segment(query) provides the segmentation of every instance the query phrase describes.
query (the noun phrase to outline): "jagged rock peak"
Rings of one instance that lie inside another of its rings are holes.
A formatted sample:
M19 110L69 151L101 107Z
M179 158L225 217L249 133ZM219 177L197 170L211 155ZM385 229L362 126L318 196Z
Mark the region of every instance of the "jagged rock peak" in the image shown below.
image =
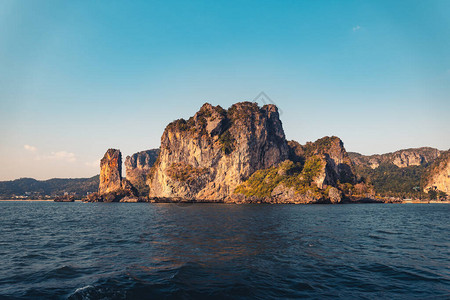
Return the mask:
M134 169L141 169L143 170L150 169L156 160L157 157L159 153L159 149L149 149L151 150L146 150L135 153L131 156L127 156L125 160L125 165L127 176L125 177L128 177L128 172Z
M105 194L111 192L115 192L121 188L122 180L122 156L120 150L116 149L108 149L104 156L101 160L100 165L100 173L99 194Z
M288 148L276 105L266 105L260 108L256 103L248 102L242 102L232 105L227 111L219 106L214 106L208 103L204 104L196 114L188 120L180 119L168 124L161 138L161 152L150 175L150 197L178 197L186 199L207 200L221 200L230 195L236 186L257 170L275 165L286 159L288 155Z

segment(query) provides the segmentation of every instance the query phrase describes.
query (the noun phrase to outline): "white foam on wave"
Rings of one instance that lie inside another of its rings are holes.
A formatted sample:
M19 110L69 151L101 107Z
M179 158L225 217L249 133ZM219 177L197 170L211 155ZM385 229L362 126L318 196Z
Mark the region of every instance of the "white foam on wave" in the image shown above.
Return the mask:
M76 294L84 291L90 288L94 288L93 287L92 285L89 285L76 289L74 293L72 294Z

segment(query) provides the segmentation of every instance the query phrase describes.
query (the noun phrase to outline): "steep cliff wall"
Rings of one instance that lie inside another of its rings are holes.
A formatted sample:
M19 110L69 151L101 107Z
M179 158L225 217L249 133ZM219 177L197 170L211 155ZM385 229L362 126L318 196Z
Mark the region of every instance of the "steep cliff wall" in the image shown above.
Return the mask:
M159 149L150 149L152 150L147 150L136 153L130 156L127 156L125 160L126 178L138 191L141 196L147 196L149 192L148 185L146 184L146 180L149 173L159 154Z
M108 202L129 201L136 202L137 191L127 179L122 178L122 156L120 150L116 149L108 149L100 163L100 179L98 193L89 194L83 201L96 202Z
M118 191L121 187L122 183L122 156L120 150L114 149L108 149L104 156L101 160L100 165L100 173L99 194L105 194L110 192L114 192Z
M177 198L215 201L223 200L233 193L234 189L256 171L276 165L288 158L288 148L284 133L277 109L274 105L266 105L261 108L255 103L243 102L232 105L227 111L218 106L206 104L191 118L187 121L181 119L173 122L166 127L161 139L161 152L149 176L150 197L158 197Z
M424 182L424 191L427 192L431 189L436 189L443 192L447 193L447 195L450 195L450 150L441 153L443 154L438 158L425 170L423 178Z

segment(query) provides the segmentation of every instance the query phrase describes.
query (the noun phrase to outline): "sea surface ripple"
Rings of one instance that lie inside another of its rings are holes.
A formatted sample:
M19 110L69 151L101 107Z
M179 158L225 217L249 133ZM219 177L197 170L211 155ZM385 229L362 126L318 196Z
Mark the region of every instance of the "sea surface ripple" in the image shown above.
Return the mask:
M0 202L0 299L277 299L284 298L337 299L450 299L450 204L415 204L393 205L371 204L349 205L284 205L166 204L18 202Z

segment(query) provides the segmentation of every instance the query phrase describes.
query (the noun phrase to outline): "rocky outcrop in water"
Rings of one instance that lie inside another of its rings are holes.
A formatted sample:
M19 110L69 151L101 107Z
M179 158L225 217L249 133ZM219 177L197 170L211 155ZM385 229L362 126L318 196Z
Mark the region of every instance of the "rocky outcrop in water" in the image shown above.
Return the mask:
M101 160L100 165L100 173L99 194L104 194L117 191L121 189L122 179L122 158L120 150L114 149L108 149L104 156Z
M75 200L75 196L73 195L62 195L64 196L59 196L55 197L54 202L74 202Z
M187 121L182 119L173 122L166 127L161 139L161 152L149 176L150 197L206 201L222 201L231 195L236 187L251 176L255 171L272 167L287 159L289 151L276 105L266 105L260 108L256 103L244 102L235 104L227 110L210 104L203 105L199 111Z
M152 149L150 150L142 151L126 157L125 161L126 177L130 182L138 191L140 196L148 196L149 191L148 186L146 183L147 177L160 152L159 149Z
M149 200L156 202L191 201L208 202L259 203L338 203L355 199L355 195L366 197L372 196L371 187L361 180L356 178L352 162L344 147L343 142L337 137L327 137L302 145L294 141L287 142L284 133L276 106L270 104L260 107L256 103L244 102L232 105L228 110L207 103L189 120L179 119L169 124L162 135L160 150L146 150L126 158L127 180L121 177L121 155L119 150L109 149L102 160L99 193L89 196L89 201L99 201L110 202L114 201L135 202L139 191L141 195L148 192Z
M400 168L423 165L431 162L435 160L441 153L441 151L437 149L428 147L424 147L420 148L414 148L401 150L391 153L389 153L378 155L379 154L367 156L356 153L350 152L349 155L351 159L356 166L369 167L373 169L378 168L382 164L393 164Z
M425 170L424 175L424 191L428 192L431 190L438 190L450 195L450 150L444 152Z
M132 184L126 179L122 179L122 156L120 150L114 149L108 149L100 163L100 180L98 193L93 193L87 196L87 198L83 201L94 202L118 202L125 197L130 198L136 198L138 193Z

